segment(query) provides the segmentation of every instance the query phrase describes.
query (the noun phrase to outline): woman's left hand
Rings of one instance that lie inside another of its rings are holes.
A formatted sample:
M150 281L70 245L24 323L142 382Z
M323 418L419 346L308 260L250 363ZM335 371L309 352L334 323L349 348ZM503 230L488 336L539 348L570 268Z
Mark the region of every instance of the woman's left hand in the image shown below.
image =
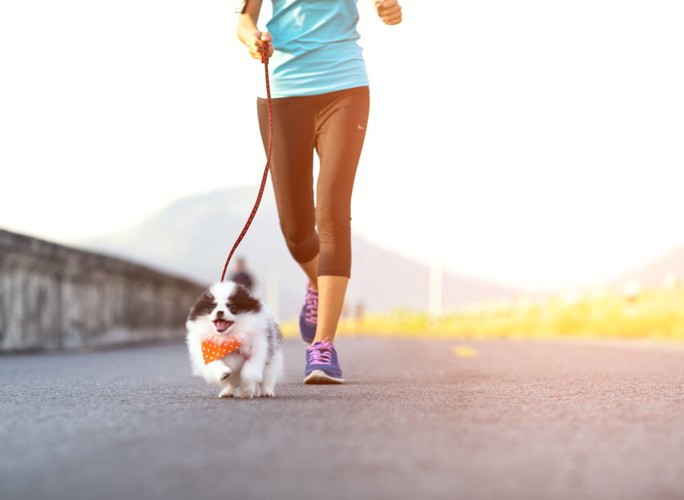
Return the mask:
M390 25L395 25L401 23L402 19L402 9L397 0L375 0L374 3L378 14L385 24Z

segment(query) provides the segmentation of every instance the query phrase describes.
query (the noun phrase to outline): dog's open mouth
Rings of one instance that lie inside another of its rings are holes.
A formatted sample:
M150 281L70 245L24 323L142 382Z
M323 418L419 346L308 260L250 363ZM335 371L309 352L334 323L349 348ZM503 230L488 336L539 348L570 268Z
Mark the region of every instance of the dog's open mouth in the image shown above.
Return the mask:
M221 319L218 319L214 321L214 322L217 332L222 333L232 326L234 322L232 321L225 320Z

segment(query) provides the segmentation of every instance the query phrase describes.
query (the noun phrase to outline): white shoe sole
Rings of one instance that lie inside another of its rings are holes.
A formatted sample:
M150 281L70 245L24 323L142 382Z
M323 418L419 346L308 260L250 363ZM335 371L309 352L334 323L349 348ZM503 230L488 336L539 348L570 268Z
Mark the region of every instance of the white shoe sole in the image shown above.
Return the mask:
M313 370L309 375L304 378L304 384L340 384L345 381L341 378L332 377L321 370Z

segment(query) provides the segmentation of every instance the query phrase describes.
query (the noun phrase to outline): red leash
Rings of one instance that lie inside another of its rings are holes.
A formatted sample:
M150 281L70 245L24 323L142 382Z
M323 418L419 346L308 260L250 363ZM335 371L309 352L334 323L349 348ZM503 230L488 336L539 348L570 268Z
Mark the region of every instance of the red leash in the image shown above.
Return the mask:
M228 266L233 255L239 245L246 234L255 216L261 201L267 179L270 166L272 150L273 134L272 103L268 65L268 51L269 47L267 43L264 46L261 60L264 65L267 96L269 129L269 136L267 158L258 195L254 206L248 219L239 236L235 242L226 260L221 277L221 281L224 281L225 276Z

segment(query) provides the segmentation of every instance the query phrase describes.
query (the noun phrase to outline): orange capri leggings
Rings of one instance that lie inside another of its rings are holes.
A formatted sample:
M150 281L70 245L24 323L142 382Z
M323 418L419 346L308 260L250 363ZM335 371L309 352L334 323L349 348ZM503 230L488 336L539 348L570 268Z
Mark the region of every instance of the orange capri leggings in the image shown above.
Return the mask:
M354 180L365 136L369 110L369 87L364 86L319 95L289 97L273 99L273 147L271 163L271 174L281 227L287 245L296 262L309 262L320 254L318 275L350 276L351 264L351 200ZM269 130L267 100L259 97L257 104L259 123L264 146L267 151ZM320 167L316 189L316 203L314 207L313 165L314 151L318 154Z

